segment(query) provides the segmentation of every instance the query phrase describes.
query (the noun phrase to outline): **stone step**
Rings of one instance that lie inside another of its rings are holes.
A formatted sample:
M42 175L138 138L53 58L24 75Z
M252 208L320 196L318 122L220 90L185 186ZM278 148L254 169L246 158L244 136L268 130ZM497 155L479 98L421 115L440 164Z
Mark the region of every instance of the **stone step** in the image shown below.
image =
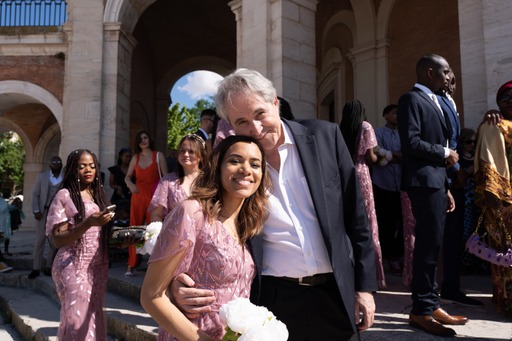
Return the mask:
M59 312L60 308L53 280L49 277L43 275L31 280L27 279L28 271L24 270L16 270L10 273L0 274L0 301L8 316L12 316L12 323L24 340L55 340L59 321ZM113 275L109 280L109 287L115 287L117 292L108 291L106 295L106 304L105 308L107 320L107 327L110 337L121 340L131 341L156 340L158 326L155 321L143 310L138 301L138 294L142 280L142 276L124 280Z

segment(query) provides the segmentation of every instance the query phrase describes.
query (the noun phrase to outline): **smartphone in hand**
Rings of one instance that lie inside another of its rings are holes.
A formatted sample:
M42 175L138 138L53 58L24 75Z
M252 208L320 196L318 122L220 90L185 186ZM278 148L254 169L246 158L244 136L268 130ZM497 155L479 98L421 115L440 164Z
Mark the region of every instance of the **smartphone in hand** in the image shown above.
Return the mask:
M109 212L114 212L116 208L116 205L109 205L111 206L107 206L106 211Z

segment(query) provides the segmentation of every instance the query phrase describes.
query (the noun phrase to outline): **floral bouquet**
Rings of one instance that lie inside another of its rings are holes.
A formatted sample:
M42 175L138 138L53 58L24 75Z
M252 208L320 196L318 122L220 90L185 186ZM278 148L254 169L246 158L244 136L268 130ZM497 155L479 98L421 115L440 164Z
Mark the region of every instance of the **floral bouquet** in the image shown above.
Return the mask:
M377 155L378 160L377 161L378 165L383 166L387 165L392 159L392 155L391 151L385 149L379 146L378 146L374 148L374 150Z
M147 225L145 230L143 242L137 245L137 252L143 255L147 254L151 255L151 254L156 243L157 238L162 228L162 222L153 222Z
M289 335L285 324L278 320L267 308L255 305L245 298L237 298L223 305L219 310L220 319L227 324L226 331L227 331L222 340L227 341L286 341Z

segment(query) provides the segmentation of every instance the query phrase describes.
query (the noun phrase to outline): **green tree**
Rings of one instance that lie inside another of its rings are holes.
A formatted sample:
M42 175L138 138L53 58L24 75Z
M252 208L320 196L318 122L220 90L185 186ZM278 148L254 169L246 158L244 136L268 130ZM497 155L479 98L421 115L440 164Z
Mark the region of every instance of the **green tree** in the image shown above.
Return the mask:
M169 108L168 121L168 126L167 145L168 149L177 149L180 139L186 134L195 132L199 126L199 122L195 116L184 106L182 107L180 103L177 103Z
M193 107L189 109L190 111L196 118L199 122L200 114L204 109L215 109L215 105L213 97L211 97L207 99L201 99L197 101Z
M192 108L188 108L178 103L175 104L169 108L168 121L168 126L167 145L168 149L177 149L179 142L183 136L189 133L194 133L199 127L199 119L201 111L205 109L215 109L213 98L208 99L199 99Z
M22 143L18 135L11 131L8 132L0 133L0 181L2 184L2 188L7 189L8 186L10 191L14 192L22 188L24 177L24 173L23 168L25 153Z

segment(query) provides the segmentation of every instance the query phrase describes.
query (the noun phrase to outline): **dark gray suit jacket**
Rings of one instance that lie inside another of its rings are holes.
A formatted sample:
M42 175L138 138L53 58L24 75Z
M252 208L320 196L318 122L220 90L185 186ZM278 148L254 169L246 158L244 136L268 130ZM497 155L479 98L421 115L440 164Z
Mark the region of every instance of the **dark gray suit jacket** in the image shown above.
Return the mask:
M347 314L355 331L354 314L354 299L355 291L377 291L376 271L373 242L363 200L360 192L352 159L340 132L338 125L322 120L288 121L283 119L284 124L288 126L295 141L310 191L316 213L334 273ZM256 279L251 294L253 301L257 304L259 295L259 286L263 254L262 239L258 237L251 240L251 247L259 275Z

